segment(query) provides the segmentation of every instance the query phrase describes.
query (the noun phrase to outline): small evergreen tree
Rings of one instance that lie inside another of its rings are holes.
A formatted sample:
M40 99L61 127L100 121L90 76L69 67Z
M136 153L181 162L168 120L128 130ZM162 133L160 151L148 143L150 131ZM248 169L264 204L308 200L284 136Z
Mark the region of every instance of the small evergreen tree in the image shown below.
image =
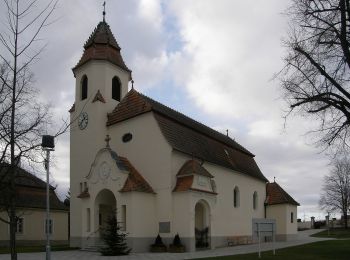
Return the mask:
M164 244L162 240L162 239L158 233L158 236L156 237L154 245L159 246L164 246Z
M130 253L131 249L127 247L126 238L126 233L121 232L119 224L117 223L117 219L114 213L113 215L108 218L107 222L107 226L102 234L102 240L105 242L106 246L102 247L100 251L102 255L106 256L110 256L127 255Z

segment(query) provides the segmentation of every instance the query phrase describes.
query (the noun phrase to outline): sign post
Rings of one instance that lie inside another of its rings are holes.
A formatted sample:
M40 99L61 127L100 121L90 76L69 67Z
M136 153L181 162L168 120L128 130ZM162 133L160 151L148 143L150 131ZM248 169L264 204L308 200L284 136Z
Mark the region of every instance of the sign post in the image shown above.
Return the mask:
M275 255L275 237L276 223L275 219L254 219L252 220L253 224L253 238L257 238L258 242L258 254L260 259L261 257L261 237L265 238L266 237L272 237L273 249L273 255Z

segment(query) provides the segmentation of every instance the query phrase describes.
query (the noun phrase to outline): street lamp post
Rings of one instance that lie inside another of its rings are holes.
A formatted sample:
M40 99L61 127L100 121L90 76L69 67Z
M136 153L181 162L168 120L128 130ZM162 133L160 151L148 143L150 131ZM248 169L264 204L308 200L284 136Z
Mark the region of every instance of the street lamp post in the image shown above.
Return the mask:
M46 260L50 260L50 234L49 230L50 214L50 187L49 180L50 152L54 150L54 137L49 135L43 135L42 138L42 149L47 152L46 153L45 165L46 171L46 220L45 224L46 238Z

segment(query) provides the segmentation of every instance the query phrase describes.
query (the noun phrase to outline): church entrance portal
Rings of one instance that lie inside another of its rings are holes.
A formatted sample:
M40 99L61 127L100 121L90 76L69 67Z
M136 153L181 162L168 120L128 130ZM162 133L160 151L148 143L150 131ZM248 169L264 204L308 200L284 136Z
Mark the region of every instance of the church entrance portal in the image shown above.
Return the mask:
M101 234L106 227L108 218L116 214L116 199L114 195L110 190L105 189L100 191L96 197L95 202L95 228L96 232L98 230L101 238Z
M210 244L210 211L209 206L205 201L201 200L196 204L195 209L195 235L196 249L200 249L209 248Z

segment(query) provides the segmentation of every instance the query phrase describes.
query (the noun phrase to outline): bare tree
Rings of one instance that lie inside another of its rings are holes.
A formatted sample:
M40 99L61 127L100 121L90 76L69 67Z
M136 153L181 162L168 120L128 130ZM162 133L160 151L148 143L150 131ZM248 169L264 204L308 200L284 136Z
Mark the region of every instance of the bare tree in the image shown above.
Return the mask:
M341 212L343 216L345 224L345 228L348 228L348 213L350 206L350 158L344 157L340 159L334 159L332 165L333 167L330 173L324 177L324 184L323 184L321 197L319 203L321 208L328 211L334 211Z
M36 6L40 3L36 0L4 0L2 4L5 12L2 16L7 21L3 21L5 25L5 30L0 32L0 42L2 46L0 53L0 138L0 173L7 186L6 193L8 197L8 204L4 206L9 216L9 220L0 219L10 225L10 239L11 259L17 259L16 248L16 230L17 218L16 214L15 185L16 171L19 161L24 158L34 161L37 161L40 155L40 141L43 130L48 123L48 107L42 104L37 101L37 91L32 87L33 79L33 75L30 71L30 67L34 61L36 61L45 46L38 46L37 43L40 32L50 23L49 19L55 9L57 4L57 0L46 1L42 9Z
M350 70L350 0L292 0L292 4L286 15L291 19L289 36L284 42L288 52L285 58L285 66L277 76L281 81L284 97L290 107L289 115L292 111L305 116L309 116L319 121L319 127L310 131L317 134L318 144L334 147L348 146L350 119Z

